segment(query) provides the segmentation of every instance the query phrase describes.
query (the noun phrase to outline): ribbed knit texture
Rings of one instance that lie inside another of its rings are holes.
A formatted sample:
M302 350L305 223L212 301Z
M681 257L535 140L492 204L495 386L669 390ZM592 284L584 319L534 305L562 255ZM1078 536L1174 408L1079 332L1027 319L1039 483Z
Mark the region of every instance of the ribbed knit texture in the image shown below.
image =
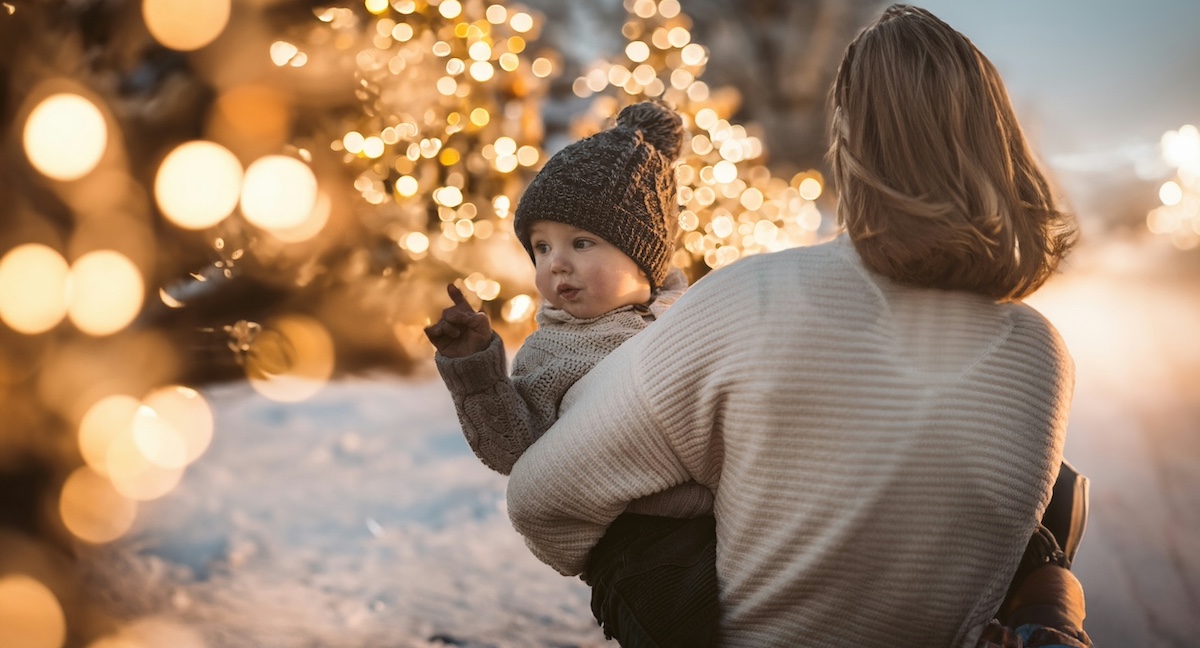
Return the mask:
M557 419L559 406L566 392L598 362L628 339L643 330L656 316L662 315L687 287L686 279L679 270L674 270L648 310L627 306L590 319L579 319L544 302L537 315L538 329L526 339L514 357L511 377L506 371L506 353L498 335L485 351L460 358L450 358L437 353L434 360L454 400L458 417L468 444L485 465L502 474L509 474L515 461ZM673 487L670 493L656 493L630 505L631 512L672 517L690 517L712 511L712 493L706 488L693 483Z
M901 287L866 271L844 236L829 244L746 258L699 281L663 318L602 361L566 396L559 421L514 466L507 493L510 517L537 556L566 575L580 573L589 550L628 501L691 478L715 490L723 646L969 646L997 609L1031 532L1047 503L1062 449L1073 382L1073 365L1057 332L1035 310L1020 304L997 304L971 294Z

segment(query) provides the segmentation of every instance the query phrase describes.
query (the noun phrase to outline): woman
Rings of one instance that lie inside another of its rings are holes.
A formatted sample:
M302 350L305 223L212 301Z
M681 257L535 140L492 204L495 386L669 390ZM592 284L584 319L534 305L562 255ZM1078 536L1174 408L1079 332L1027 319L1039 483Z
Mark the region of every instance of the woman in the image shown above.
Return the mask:
M1060 462L1073 383L1073 364L1058 333L1044 317L1020 301L1048 279L1075 240L1072 220L1056 208L1048 183L1031 155L995 68L965 37L924 10L895 4L849 45L835 81L830 154L845 234L823 245L746 258L699 281L666 315L600 363L565 396L559 421L513 468L508 497L510 517L536 555L566 575L579 574L594 543L629 501L692 479L715 492L721 646L975 646L992 620L1047 502ZM1068 572L1046 569L1036 581L1051 581L1023 600L1044 603L1041 594L1078 586ZM1082 622L1082 605L1068 610L1069 621Z

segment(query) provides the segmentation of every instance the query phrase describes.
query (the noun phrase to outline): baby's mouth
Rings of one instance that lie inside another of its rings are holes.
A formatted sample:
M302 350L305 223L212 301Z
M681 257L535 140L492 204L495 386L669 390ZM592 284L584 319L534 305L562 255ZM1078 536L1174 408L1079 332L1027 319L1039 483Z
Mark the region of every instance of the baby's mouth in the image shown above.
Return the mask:
M574 300L580 291L580 289L569 285L561 285L557 288L557 292L560 297L569 301Z

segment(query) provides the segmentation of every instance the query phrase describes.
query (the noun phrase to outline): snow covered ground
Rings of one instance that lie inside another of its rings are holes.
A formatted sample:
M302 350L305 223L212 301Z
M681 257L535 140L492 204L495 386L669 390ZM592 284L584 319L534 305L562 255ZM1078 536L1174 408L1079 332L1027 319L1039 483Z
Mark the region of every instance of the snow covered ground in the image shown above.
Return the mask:
M206 393L216 412L216 435L210 451L188 471L181 486L168 497L145 506L131 535L91 555L91 577L125 618L152 616L182 622L200 630L208 648L394 648L437 645L476 646L590 646L605 643L589 612L586 586L536 561L511 527L504 509L505 478L481 466L462 439L451 401L439 379L390 379L335 382L301 405L277 404L262 398L245 385L223 386Z
M196 631L206 648L399 648L413 646L596 646L606 643L590 617L585 586L537 562L512 530L504 510L505 479L481 467L461 438L449 397L436 377L359 379L334 383L303 404L273 404L244 385L227 385L205 392L217 414L214 444L171 495L144 506L130 535L87 554L88 574L121 618L182 622ZM1092 480L1092 518L1075 566L1087 590L1090 615L1086 626L1099 646L1192 646L1200 632L1200 270L1153 246L1116 245L1088 255L1030 300L1059 326L1077 361L1078 380L1067 457Z

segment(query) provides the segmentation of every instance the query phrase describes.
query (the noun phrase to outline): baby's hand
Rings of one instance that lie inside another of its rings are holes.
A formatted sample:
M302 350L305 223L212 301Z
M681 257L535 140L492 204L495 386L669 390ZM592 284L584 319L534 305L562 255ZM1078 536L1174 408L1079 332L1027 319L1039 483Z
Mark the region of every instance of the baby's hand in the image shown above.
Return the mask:
M444 309L440 320L432 325L424 329L426 336L442 355L453 358L464 357L485 350L490 344L492 333L490 322L486 314L474 310L458 288L452 283L447 285L447 292L454 303L451 307Z

